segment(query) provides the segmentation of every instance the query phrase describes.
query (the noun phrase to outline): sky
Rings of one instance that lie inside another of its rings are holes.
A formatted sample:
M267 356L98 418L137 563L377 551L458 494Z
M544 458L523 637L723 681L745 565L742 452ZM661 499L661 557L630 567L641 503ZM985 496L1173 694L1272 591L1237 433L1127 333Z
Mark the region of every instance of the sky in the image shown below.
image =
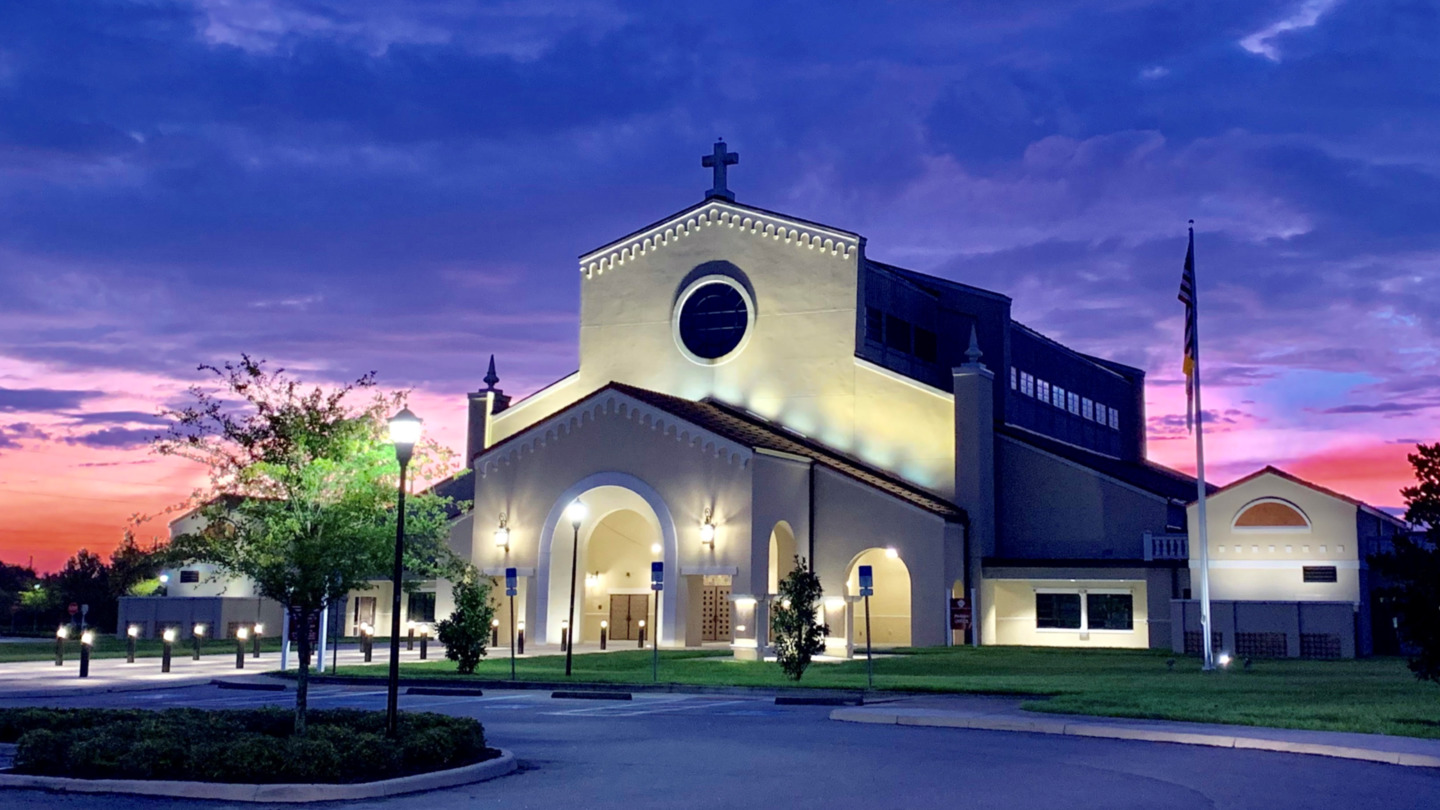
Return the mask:
M376 371L382 386L408 389L431 434L460 449L467 391L477 389L493 352L505 391L522 396L576 368L579 254L700 200L711 179L698 160L721 135L743 158L729 173L737 200L865 234L870 257L1009 294L1015 318L1075 348L1146 369L1151 459L1193 469L1183 418L1178 285L1190 217L1196 229L1209 477L1220 484L1270 463L1379 506L1400 507L1413 443L1440 438L1440 121L1440 11L1434 3L1375 0L829 2L623 3L594 0L481 3L455 0L53 0L0 5L0 559L52 570L79 546L108 551L134 514L162 514L204 481L201 469L148 452L159 409L181 403L200 365L253 354L320 384ZM163 518L141 525L140 538L164 534Z

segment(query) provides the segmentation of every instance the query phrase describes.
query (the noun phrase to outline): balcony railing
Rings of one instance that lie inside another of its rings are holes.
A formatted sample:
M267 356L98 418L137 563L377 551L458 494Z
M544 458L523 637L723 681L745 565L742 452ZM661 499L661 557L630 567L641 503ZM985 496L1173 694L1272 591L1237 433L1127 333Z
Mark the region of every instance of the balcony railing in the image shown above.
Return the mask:
M1164 560L1188 560L1188 535L1181 533L1154 533L1146 530L1143 537L1144 557L1145 561Z

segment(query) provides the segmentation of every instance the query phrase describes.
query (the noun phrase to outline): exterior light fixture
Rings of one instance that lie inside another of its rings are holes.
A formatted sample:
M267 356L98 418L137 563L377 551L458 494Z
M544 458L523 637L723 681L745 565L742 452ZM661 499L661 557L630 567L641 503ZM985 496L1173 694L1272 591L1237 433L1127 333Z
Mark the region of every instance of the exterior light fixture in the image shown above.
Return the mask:
M650 548L651 553L655 556L659 556L662 552L662 548L661 544L657 542L652 544Z
M92 631L87 630L81 634L81 641L82 645L92 645L94 642L94 635Z
M85 630L81 635L80 667L79 674L80 679L89 677L89 667L91 650L94 640L94 636L93 632L89 630Z
M701 543L709 548L713 553L715 544L716 528L713 522L713 510L709 507L704 508L700 530Z
M588 513L588 508L583 501L576 499L569 504L565 511L573 527L572 557L570 598L568 608L568 619L562 626L562 637L565 654L565 674L567 678L571 676L572 670L573 645L569 637L569 627L574 618L578 559L579 530Z
M127 636L130 638L137 638L139 635L139 627L136 625L130 625L127 629Z
M886 558L890 559L894 559L898 558L898 551L892 546L888 546L885 550L885 554Z
M826 608L832 610L838 610L844 607L845 603L844 597L838 596L834 596L830 597L826 597L824 603Z
M173 628L166 628L162 635L162 640L167 643L173 643L176 638L176 630Z
M162 585L168 584L170 578L168 574L164 573L160 574L158 579Z
M494 532L494 543L497 548L503 548L507 553L510 549L510 534L508 526L507 514L503 512L499 514L498 526Z
M263 634L264 627L263 623L259 623L257 622L254 626L254 631L257 636Z
M1232 659L1229 653L1222 652L1217 658L1217 663L1223 668L1228 668Z
M249 629L241 625L236 631L236 638L243 641L249 638Z
M415 444L420 438L423 422L405 407L388 421L389 432L399 466L399 476L397 494L397 518L395 552L392 572L391 639L387 680L387 736L393 739L398 736L399 637L403 565L403 550L405 530L405 486L407 469Z
M193 635L197 637L203 637L206 632L206 625L198 623L193 627Z
M69 628L65 625L61 625L57 630L56 636L60 639L64 639L68 638L69 634Z

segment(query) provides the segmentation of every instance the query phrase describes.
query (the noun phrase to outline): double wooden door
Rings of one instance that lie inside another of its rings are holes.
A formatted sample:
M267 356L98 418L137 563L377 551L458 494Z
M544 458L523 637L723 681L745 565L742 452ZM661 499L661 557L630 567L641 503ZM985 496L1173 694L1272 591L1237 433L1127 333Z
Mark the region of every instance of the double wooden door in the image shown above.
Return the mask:
M609 626L609 638L613 640L638 640L640 636L640 621L645 619L647 627L654 620L650 615L650 598L648 594L610 594Z
M729 599L731 592L731 585L707 585L702 586L701 600L702 614L701 628L702 632L702 641L729 641L731 637L731 612Z

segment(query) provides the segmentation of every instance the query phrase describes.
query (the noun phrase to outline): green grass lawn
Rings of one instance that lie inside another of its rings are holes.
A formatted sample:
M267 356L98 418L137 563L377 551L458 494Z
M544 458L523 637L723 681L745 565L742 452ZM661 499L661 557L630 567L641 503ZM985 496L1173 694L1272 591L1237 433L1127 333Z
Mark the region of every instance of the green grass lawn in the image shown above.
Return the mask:
M1087 651L1032 648L921 648L874 660L876 689L1047 696L1024 703L1026 710L1371 733L1440 738L1440 686L1415 680L1400 658L1375 658L1350 661L1256 660L1248 672L1237 666L1225 672L1200 673L1198 660L1158 651ZM659 681L687 685L793 686L774 663L733 661L725 650L661 651ZM579 654L574 657L574 681L623 684L651 682L651 652L635 650L602 654ZM451 678L468 681L509 678L509 659L497 650L496 657L482 662L475 676L459 676L449 660L402 663L402 677ZM866 687L865 661L813 665L798 686L861 689ZM564 656L547 656L518 660L517 675L522 681L563 681ZM379 655L372 666L340 667L339 675L384 676L384 663ZM1165 663L1173 657L1177 661L1172 672Z
M55 648L54 637L44 640L0 643L0 663L53 660ZM91 659L122 658L126 657L126 642L111 635L96 633ZM208 639L202 642L201 655L228 654L233 656L235 649L234 639ZM158 639L137 639L137 657L161 657L163 642ZM65 643L65 659L67 663L78 661L80 654L80 643L76 634ZM188 657L193 653L189 638L174 642L172 654L175 658ZM279 637L266 637L261 640L261 652L277 652L280 648ZM247 654L251 647L248 641L246 645Z

